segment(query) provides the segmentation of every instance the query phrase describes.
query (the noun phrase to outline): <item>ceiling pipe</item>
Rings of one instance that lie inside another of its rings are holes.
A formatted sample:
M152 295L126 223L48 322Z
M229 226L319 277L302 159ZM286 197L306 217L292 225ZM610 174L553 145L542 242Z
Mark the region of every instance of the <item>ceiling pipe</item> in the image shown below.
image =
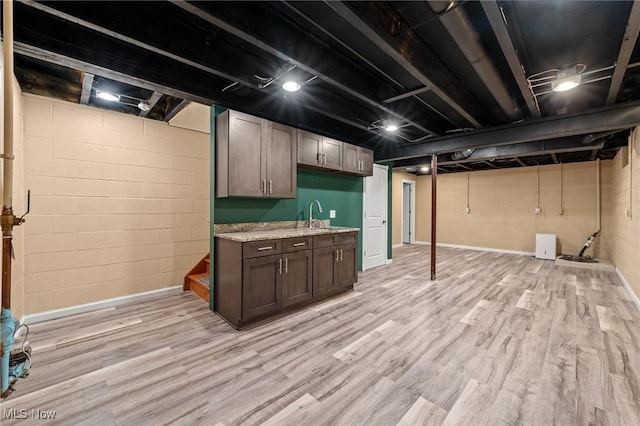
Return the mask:
M454 7L456 2L444 1L427 1L430 8L439 16L439 20L456 43L499 105L512 122L518 121L523 118L522 112L511 96L496 68L483 46L479 35L474 29L462 7Z

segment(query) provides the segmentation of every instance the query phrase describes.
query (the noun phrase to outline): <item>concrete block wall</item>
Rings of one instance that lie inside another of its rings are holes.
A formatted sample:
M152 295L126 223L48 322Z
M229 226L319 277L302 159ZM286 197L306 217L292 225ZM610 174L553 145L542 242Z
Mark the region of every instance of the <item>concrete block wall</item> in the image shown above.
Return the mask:
M25 157L25 187L32 191L32 212L25 230L25 313L30 314L180 285L185 274L209 249L209 134L170 126L165 123L31 95L24 95Z
M640 300L640 129L636 128L630 138L630 147L624 148L620 150L613 161L612 171L613 179L612 213L613 221L613 252L612 259L617 268L635 294ZM631 216L627 213L631 208Z

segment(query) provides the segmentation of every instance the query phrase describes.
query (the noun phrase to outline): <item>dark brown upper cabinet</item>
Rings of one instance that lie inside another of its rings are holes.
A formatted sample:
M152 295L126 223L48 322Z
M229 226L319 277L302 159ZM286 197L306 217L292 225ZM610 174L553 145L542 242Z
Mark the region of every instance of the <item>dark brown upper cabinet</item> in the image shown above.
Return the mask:
M216 117L216 197L225 197L296 198L296 176L297 152L296 129L288 126L232 110L228 110Z
M297 136L298 152L297 162L299 167L318 170L342 171L343 147L343 142L306 131L298 130Z
M350 174L358 176L373 176L373 152L372 150L349 144L344 143L343 150L342 172L345 174Z

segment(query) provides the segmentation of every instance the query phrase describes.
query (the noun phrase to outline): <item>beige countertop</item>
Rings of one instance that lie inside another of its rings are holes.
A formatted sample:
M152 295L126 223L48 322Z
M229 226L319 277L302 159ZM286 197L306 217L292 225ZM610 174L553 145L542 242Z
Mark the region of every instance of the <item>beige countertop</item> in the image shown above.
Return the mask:
M253 231L233 232L219 233L214 235L215 237L234 241L245 242L265 240L291 238L319 235L328 234L353 232L361 230L358 228L331 226L314 228L299 228L281 229L259 230Z

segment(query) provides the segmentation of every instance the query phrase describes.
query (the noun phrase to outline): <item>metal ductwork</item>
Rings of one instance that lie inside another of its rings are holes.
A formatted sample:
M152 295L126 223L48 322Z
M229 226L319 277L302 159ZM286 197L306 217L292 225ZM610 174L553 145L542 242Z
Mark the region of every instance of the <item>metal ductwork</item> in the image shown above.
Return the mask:
M513 123L520 120L524 117L519 107L510 95L506 86L483 46L478 34L474 29L465 12L452 1L428 1L430 8L439 16L439 20L454 40L501 108Z
M451 156L452 160L463 160L469 157L473 154L474 150L474 149L469 148L462 151L460 151L454 152Z
M582 143L586 145L594 144L595 142L619 132L626 129L617 129L617 130L601 132L599 133L593 133L585 135L582 139Z

